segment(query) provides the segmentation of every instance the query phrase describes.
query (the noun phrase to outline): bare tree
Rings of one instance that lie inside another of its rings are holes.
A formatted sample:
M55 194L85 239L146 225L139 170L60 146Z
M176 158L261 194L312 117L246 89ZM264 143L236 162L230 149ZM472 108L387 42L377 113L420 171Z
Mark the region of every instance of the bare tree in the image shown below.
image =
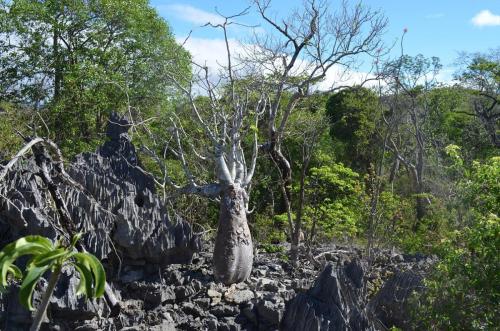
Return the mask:
M255 4L263 20L274 30L265 36L257 36L253 45L254 51L248 61L254 65L254 70L261 73L267 73L266 83L270 92L267 123L267 141L261 145L261 150L269 155L275 164L280 174L284 201L288 213L292 236L291 255L292 264L296 262L300 238L301 223L300 218L293 223L291 216L291 194L292 172L291 163L282 152L283 139L289 118L300 100L306 98L327 76L327 72L336 70L343 74L328 88L322 91L326 93L350 86L346 80L350 70L355 70L361 59L373 59L381 54L383 45L381 39L388 21L380 12L371 10L360 3L352 5L347 1L342 1L337 8L332 9L328 7L328 1L306 0L303 6L286 19L280 21L272 16L270 0L255 0ZM360 85L376 77L367 75L358 82Z
M228 27L236 23L237 18L247 13L248 9L236 15L223 17L222 22L217 24L210 23L206 25L223 30L228 64L221 65L218 73L214 73L205 65L193 63L194 79L187 85L170 77L185 96L186 104L192 116L183 116L182 112L170 116L168 129L170 138L162 146L163 155L159 155L154 149L143 146L144 150L152 156L161 166L163 178L157 181L160 186L173 188L173 195L196 195L218 201L220 206L218 227L214 251L214 273L217 279L226 284L244 281L250 274L253 262L253 244L247 221L250 188L256 165L258 150L258 134L257 129L259 117L267 106L268 100L267 95L262 88L263 84L259 80L248 81L244 84L238 83L243 78L239 65L234 59L227 31ZM175 180L164 161L168 154L178 160L183 172L183 178ZM201 128L202 133L198 133L198 140L193 139L192 127ZM206 174L204 181L197 175L195 169L201 167ZM185 127L190 124L190 129Z
M260 16L271 29L266 37L257 36L240 56L236 56L228 37L228 27L237 23L239 17L246 14L249 9L232 16L224 16L220 23L206 25L223 30L228 64L222 65L218 73L214 73L205 65L193 64L196 70L193 81L186 85L170 77L186 97L192 115L191 120L203 130L205 147L190 138L193 134L186 129L184 120L174 115L169 120L171 137L162 149L163 156L158 156L152 149L148 152L161 164L164 155L172 155L178 160L184 172L183 184L176 182L166 166L162 165L163 179L159 181L159 185L173 187L175 194L192 194L220 201L219 220L214 255L214 272L217 278L227 284L243 281L249 276L253 261L252 242L247 223L249 196L259 150L270 156L280 173L284 198L289 218L294 260L299 245L301 224L300 217L294 221L291 217L291 197L290 190L292 171L290 162L283 154L281 149L289 117L300 101L309 95L325 77L329 70L342 68L343 73L354 68L356 56L364 55L371 57L379 54L382 44L380 38L387 22L381 14L370 10L360 4L352 6L345 1L333 12L328 9L326 1L306 1L303 8L294 12L288 19L281 22L269 16L270 2L257 0L254 3ZM202 169L215 169L212 179L202 182L193 172L193 158L202 163ZM258 145L259 118L263 118L266 129L266 142ZM342 81L338 82L328 90L341 89ZM251 135L252 145L248 144Z
M399 59L389 62L386 68L387 95L383 98L389 109L389 113L384 119L390 135L385 140L388 148L407 170L413 183L413 188L416 199L416 221L414 227L415 232L426 213L426 207L430 202L425 195L425 168L427 164L427 152L431 143L424 126L428 123L431 110L429 99L429 92L437 85L436 76L441 68L440 60L435 57L428 59L420 55L413 57L402 55Z

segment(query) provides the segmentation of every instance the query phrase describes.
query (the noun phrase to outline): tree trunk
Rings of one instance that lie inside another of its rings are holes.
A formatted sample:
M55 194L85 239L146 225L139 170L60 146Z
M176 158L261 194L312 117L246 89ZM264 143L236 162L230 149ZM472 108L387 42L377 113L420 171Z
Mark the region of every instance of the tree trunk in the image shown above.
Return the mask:
M417 232L420 225L427 213L427 199L423 196L424 192L423 184L419 182L420 183L417 183L416 210L416 218L417 220L412 231Z
M248 278L252 269L253 259L253 246L250 231L247 222L245 203L246 191L236 184L227 186L223 191L220 206L219 222L213 257L214 265L214 272L216 279L227 285L244 281Z
M301 171L300 184L298 204L297 213L295 221L295 224L291 238L291 243L290 258L292 266L297 266L298 262L300 242L303 236L302 227L302 220L305 201L305 182L306 174L308 167L310 159L309 157L304 157L303 163Z
M49 302L58 280L60 275L62 266L57 266L50 276L48 286L43 295L41 304L38 308L32 324L29 331L38 331L44 319Z
M62 80L62 71L59 50L59 33L58 29L55 25L53 31L53 47L54 69L54 99L56 100L58 99L60 95L60 91Z
M424 171L424 150L422 146L418 151L417 158L417 162L415 170L415 181L417 197L416 198L416 214L417 222L416 222L413 230L416 232L422 221L427 213L427 199L423 197L424 191L424 185L423 181Z
M270 152L270 156L273 161L277 167L279 171L281 179L283 183L285 190L285 195L289 202L291 202L291 196L292 174L291 167L290 163L282 153L281 151L273 148Z
M399 169L400 164L400 160L396 157L391 168L389 180L389 183L391 184L391 188L392 187L398 171Z

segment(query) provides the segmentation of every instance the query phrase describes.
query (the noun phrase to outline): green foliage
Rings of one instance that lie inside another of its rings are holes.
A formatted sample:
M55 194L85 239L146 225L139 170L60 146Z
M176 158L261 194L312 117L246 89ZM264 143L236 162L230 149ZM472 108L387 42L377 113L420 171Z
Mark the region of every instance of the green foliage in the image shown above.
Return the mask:
M39 1L15 0L11 1L0 1L0 16L2 20L0 27L0 70L2 77L0 84L0 100L20 105L31 110L33 114L34 127L38 127L39 135L48 135L60 145L66 153L73 154L83 150L95 148L101 141L102 131L110 111L140 111L145 116L153 116L157 110L168 107L174 94L168 74L185 83L190 77L190 58L188 53L177 44L168 26L146 0L130 1L93 0L89 1L57 0ZM44 118L46 127L39 118Z
M358 208L362 205L363 193L363 188L358 173L340 163L332 163L327 166L315 167L311 169L311 173L307 183L306 193L308 197L309 204L305 210L305 222L311 226L315 222L321 237L330 239L335 238L353 237L358 233L360 222L363 216L364 208Z
M282 243L286 241L286 235L285 230L288 227L287 222L287 215L285 214L276 215L273 217L269 217L264 214L256 215L255 221L252 227L254 230L253 236L258 243L268 246Z
M273 254L274 253L284 253L285 251L285 247L280 245L274 244L262 244L262 249L267 253Z
M457 77L463 82L476 89L485 91L489 90L493 91L496 86L500 83L500 63L498 62L500 55L500 48L487 55L481 54L473 54L468 63L467 68Z
M500 215L500 187L499 183L500 175L500 157L494 157L484 163L473 162L471 169L464 172L467 180L461 182L460 185L464 202L474 210L482 215L487 215L488 213L492 213L496 215Z
M9 103L0 101L0 160L6 157L15 154L21 147L23 143L22 138L14 133L13 129L22 129L24 123L26 123L29 118L29 114L23 109L19 109L15 106Z
M92 298L97 298L103 296L106 279L104 268L98 259L91 254L75 252L74 246L79 236L74 237L71 244L67 247L62 246L60 242L53 244L49 239L39 236L26 236L15 241L5 246L0 252L0 287L3 291L8 286L10 278L18 279L22 281L19 296L20 301L28 310L33 310L32 301L32 297L35 286L43 275L49 271L55 272L56 269L60 269L64 265L71 265L79 272L80 281L76 294L82 294L87 297ZM16 260L23 256L31 256L26 265L26 269L23 276L22 271L14 264Z
M370 90L365 88L359 87L360 88L346 89L341 91L330 96L326 104L326 113L331 125L330 128L330 134L334 141L339 159L349 164L356 169L366 170L367 165L374 156L371 146L375 139L375 129L376 123L380 116L382 109L376 94Z
M498 307L500 300L500 259L498 253L500 249L500 220L497 215L491 214L475 219L474 223L454 233L454 236L443 242L440 247L442 254L442 259L433 275L426 283L429 289L422 300L418 318L424 326L434 329L461 330L494 330L500 323Z
M498 307L500 300L500 227L500 218L498 217L499 199L498 181L500 168L500 159L496 157L483 163L475 162L470 169L462 168L464 177L460 183L460 198L469 210L467 221L450 234L438 247L442 259L432 276L427 280L428 292L422 297L417 319L421 320L421 325L428 328L437 329L460 330L466 329L475 330L495 329L500 323ZM461 165L460 159L456 158L457 147L449 147L448 151L455 159L457 168Z
M429 119L425 124L425 130L431 139L442 148L448 144L452 144L460 146L468 146L462 152L464 159L468 161L479 158L486 158L495 154L496 150L492 147L487 134L483 128L480 119L475 116L473 108L470 101L474 94L472 90L457 86L445 87L435 88L431 90L428 97L428 101L430 110L429 115Z

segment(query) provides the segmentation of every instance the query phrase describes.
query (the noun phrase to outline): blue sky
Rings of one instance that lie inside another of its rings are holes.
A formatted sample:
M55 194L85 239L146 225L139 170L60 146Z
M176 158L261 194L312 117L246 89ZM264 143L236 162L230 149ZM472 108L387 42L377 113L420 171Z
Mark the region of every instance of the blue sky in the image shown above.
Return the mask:
M362 2L374 9L380 9L389 18L389 27L384 38L387 44L391 44L400 37L404 28L408 29L404 44L405 54L414 55L421 53L427 56L439 56L445 67L444 72L450 75L453 70L451 66L456 59L459 51L476 52L486 52L490 49L500 47L500 0L366 0ZM224 55L219 48L222 36L220 32L214 29L200 28L203 22L215 18L215 8L226 14L233 14L247 7L250 2L243 0L233 0L229 1L215 0L196 0L188 1L152 0L151 3L169 23L174 33L179 40L183 39L192 30L191 41L187 47L190 51L194 52L199 60L203 55L214 60L219 54ZM277 16L285 16L293 8L300 7L302 0L272 0L272 7ZM238 28L231 37L237 39L245 39L245 31ZM257 22L255 12L251 14L241 20L251 24ZM332 7L340 0L331 0Z

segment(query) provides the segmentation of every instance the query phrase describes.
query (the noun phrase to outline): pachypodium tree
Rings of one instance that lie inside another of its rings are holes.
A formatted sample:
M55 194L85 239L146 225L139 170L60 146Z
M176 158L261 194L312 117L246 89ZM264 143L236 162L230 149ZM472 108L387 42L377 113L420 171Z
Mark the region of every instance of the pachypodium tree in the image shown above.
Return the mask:
M224 17L223 23L209 25L224 32L228 64L221 69L219 84L215 82L210 68L193 63L195 70L195 79L187 85L170 76L186 97L186 105L191 115L186 118L185 114L174 114L169 118L171 138L164 147L165 153L176 158L184 174L183 178L175 178L169 173L166 165L162 166L164 184L174 188L174 195L185 194L199 196L220 201L218 227L214 251L214 273L216 278L226 284L241 282L249 277L253 262L253 244L247 221L250 188L256 165L258 150L258 119L266 107L267 99L260 82L241 83L243 78L235 68L226 29L233 23L233 19L246 13L245 11L235 16ZM196 177L194 169L198 166L203 168L205 174ZM157 160L161 161L153 149L144 149Z
M30 331L35 331L39 329L46 313L49 302L62 270L65 265L72 266L78 272L80 280L76 294L82 294L89 298L97 298L103 296L105 290L106 278L104 268L98 259L90 253L76 251L75 246L81 235L80 234L73 237L70 244L65 246L59 241L55 245L48 239L41 236L29 236L23 237L5 246L0 252L0 289L5 289L9 284L9 279L18 279L22 281L19 293L19 298L22 305L30 310L34 310L32 303L32 298L35 287L43 275L50 271L49 281L36 312ZM23 256L31 256L26 265L26 269L24 274L14 263Z

